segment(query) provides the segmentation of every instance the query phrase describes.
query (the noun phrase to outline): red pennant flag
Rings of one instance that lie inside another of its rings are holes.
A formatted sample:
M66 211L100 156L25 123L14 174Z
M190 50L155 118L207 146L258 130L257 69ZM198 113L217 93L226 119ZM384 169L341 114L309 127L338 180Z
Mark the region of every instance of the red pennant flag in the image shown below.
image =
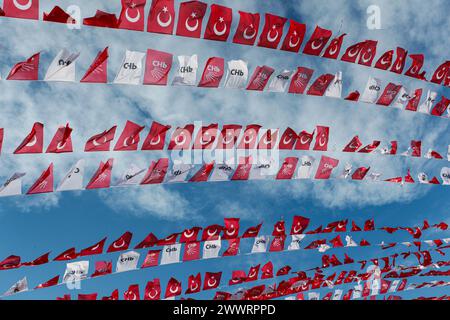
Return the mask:
M277 271L276 275L277 277L279 276L283 276L289 274L289 273L292 268L289 266L285 266L281 268Z
M224 73L224 59L219 57L213 57L208 59L203 72L202 77L198 85L198 87L218 88Z
M400 47L397 47L397 55L396 60L392 66L390 70L390 71L394 73L401 74L403 71L406 61L408 53L406 50Z
M168 150L180 150L180 149L184 150L189 149L191 142L194 129L194 125L193 124L189 124L182 128L179 127L173 132L172 137L169 143Z
M248 156L250 157L246 157L240 158L239 163L231 179L232 180L248 180L250 175L250 171L251 171L253 165L252 156Z
M95 270L93 274L90 276L93 278L95 277L107 275L112 273L112 262L110 261L96 261L95 264Z
M298 135L298 139L297 142L295 146L295 150L309 150L314 134L314 130L311 134L305 131L303 131Z
M258 265L254 266L249 269L248 275L244 277L245 281L246 282L250 282L258 280L258 276L260 267L259 263Z
M0 262L0 270L5 270L19 268L21 265L21 257L12 255Z
M185 294L192 294L197 293L201 291L201 273L196 274L198 275L190 275L188 279L188 287L185 292Z
M374 220L375 219L370 219L366 221L364 225L364 231L375 231Z
M265 23L263 28L258 42L258 46L267 48L276 49L281 41L284 26L287 20L286 18L275 15L269 13L265 13Z
M144 300L160 300L161 292L160 280L158 279L154 279L153 281L149 281L146 286Z
M95 135L88 139L85 146L85 152L104 151L110 151L110 144L112 140L114 140L115 133L117 126L113 126L113 127L99 134Z
M68 249L53 259L53 261L66 261L76 259L78 256L75 250L75 248L71 248L69 249Z
M446 61L446 62L442 64L437 68L433 74L432 78L430 81L430 82L438 84L442 84L443 81L450 76L450 61Z
M362 146L362 142L360 140L358 136L355 136L344 148L342 151L345 152L355 152Z
M182 243L196 242L199 233L202 228L200 227L194 227L190 229L185 229L181 234L179 242Z
M421 72L422 66L423 68L424 60L425 58L423 54L412 54L408 56L412 59L412 63L410 67L405 73L405 75L411 77L416 78L422 80L426 80L425 76L426 72L424 71Z
M107 83L107 74L108 56L109 58L108 50L107 46L105 49L98 53L98 54L93 62L90 66L86 73L80 81L80 82L91 83Z
M101 162L100 163L99 167L89 182L86 187L86 189L90 189L109 188L110 186L113 163L114 159L107 159L109 160L105 163Z
M353 220L352 222L352 227L351 231L354 232L358 232L363 230L357 225L356 224Z
M340 235L338 235L338 236L330 240L331 245L332 243L333 248L339 247L343 247L344 245L343 243Z
M232 149L234 148L241 131L242 127L241 125L223 125L222 130L218 137L218 141L216 147L216 149Z
M143 85L167 85L169 73L172 67L173 55L170 53L149 49L148 48L146 58L146 64Z
M218 124L212 124L208 126L203 126L199 131L193 145L193 149L212 149L214 143L218 134Z
M238 149L247 149L245 150L253 149L256 147L257 139L259 131L261 127L260 125L259 125L252 124L247 126L245 130L238 146Z
M134 301L135 300L140 300L139 286L136 284L132 285L130 285L127 291L124 292L124 300Z
M207 290L216 289L220 284L222 273L222 272L213 273L209 272L206 272L205 275L204 281L203 290Z
M23 263L23 265L30 266L35 266L45 264L49 262L49 256L50 252L46 253L41 256L30 262Z
M305 91L308 84L311 79L314 72L314 70L302 67L298 67L297 72L293 75L288 92L290 93L297 94L303 94Z
M303 234L303 233L309 225L310 219L305 217L299 216L294 216L290 234L293 235L298 235Z
M294 176L295 172L299 159L296 157L286 157L279 170L276 177L277 180L290 180Z
M322 57L332 59L337 59L340 53L340 52L343 42L344 37L348 34L345 33L341 35L332 40L322 56Z
M132 233L127 231L121 236L118 239L111 243L107 250L107 253L121 251L127 250L131 241L132 237Z
M39 20L39 0L4 0L3 4L3 8L5 16L15 18Z
M366 146L358 151L360 153L370 153L377 149L378 147L381 143L380 141L373 141L372 143Z
M417 111L422 95L423 90L421 89L416 89L413 96L408 102L407 106L406 106L405 110L412 111Z
M141 267L142 268L154 267L158 266L159 257L161 252L161 250L149 250L147 254Z
M378 41L371 40L367 40L362 47L362 48L359 59L358 64L367 66L371 66L375 57L377 51L377 47Z
M115 301L119 300L119 293L118 289L115 289L111 294L111 296L106 296L101 298L103 299L100 300L105 301Z
M285 226L285 222L283 221L278 221L274 226L274 228L272 234L274 236L285 236L286 234Z
M39 62L40 58L40 53L36 53L25 61L17 63L11 70L7 77L7 80L23 80L38 81Z
M115 14L109 13L99 10L97 10L95 16L86 18L83 19L83 24L85 25L98 27L113 28L117 28L118 24L118 20Z
M223 228L224 233L222 239L233 239L238 237L239 235L239 225L240 219L238 218L224 218L224 230Z
M339 163L339 159L334 159L326 156L322 156L315 177L315 179L329 179L333 170L333 169L337 167Z
M223 227L219 225L211 225L209 226L203 230L202 237L202 241L204 241L217 240L219 236L223 229Z
M429 184L440 185L440 183L438 179L436 178L438 177L433 177L429 182Z
M266 66L257 66L250 80L246 89L249 90L259 91L263 91L269 80L274 71L274 69L270 67Z
M356 170L355 171L352 175L352 180L363 180L369 171L370 169L370 167L361 167Z
M260 224L254 227L251 227L249 228L243 233L242 238L253 238L257 237L262 226L262 224Z
M135 249L141 249L155 246L158 240L156 236L152 233L149 233L144 240L142 240L139 244L135 246Z
M199 260L200 258L200 242L188 242L190 243L186 243L185 248L183 255L183 261L188 261Z
M21 154L38 153L42 153L43 149L43 143L44 125L41 123L38 122L34 123L31 131L17 148L14 152L14 154Z
M259 27L260 17L259 13L252 14L247 12L239 11L240 18L238 26L235 34L233 38L233 43L241 44L246 45L254 45L258 33Z
M52 12L46 13L44 11L43 17L43 21L44 21L69 24L76 24L76 20L66 12L60 7L59 6L55 6L51 11Z
M114 151L136 151L140 140L140 136L139 135L141 131L145 128L145 126L141 126L131 121L127 120L126 124L114 148Z
M393 83L389 83L384 90L384 91L380 97L377 102L378 105L389 106L394 100L398 94L402 87L402 85L397 85Z
M162 158L160 159L152 162L145 176L141 182L140 184L142 185L155 184L159 184L163 182L167 172L169 164L169 159L167 158Z
M59 275L58 275L43 283L38 285L35 289L47 288L50 287L57 285L59 280Z
M178 242L176 241L179 234L180 233L174 233L164 238L157 241L157 245L159 246L172 245L173 245Z
M53 163L50 164L50 165L41 175L36 181L30 188L27 192L27 194L36 194L49 193L53 192L54 177L53 174Z
M175 17L174 0L152 0L151 6L147 22L147 32L166 34L173 34L173 32L175 21Z
M444 113L449 107L450 103L450 99L448 99L444 96L442 96L440 101L434 106L431 112L431 115L438 116L442 116Z
M224 258L226 256L235 256L239 253L240 239L241 238L236 238L234 239L229 239L228 242L228 247L223 254Z
M211 4L211 11L204 35L204 39L219 41L227 41L229 35L231 30L232 16L232 9L227 7L215 4Z
M358 92L357 90L355 91L350 93L345 99L345 100L352 101L358 101L360 96L359 90Z
M395 50L389 50L382 55L376 63L374 67L382 70L387 70L391 67L393 59L394 51Z
M107 238L106 237L102 239L102 240L95 244L91 246L81 250L78 256L88 256L101 254L103 251L104 245Z
M144 9L147 0L122 0L122 9L118 21L118 28L123 29L133 30L140 31L144 31L145 14Z
M181 282L180 282L174 278L170 278L166 287L165 298L168 298L176 296L181 295L182 285L181 287Z
M321 126L317 126L317 133L315 143L313 150L320 151L327 151L328 144L329 140L329 127Z
M411 156L414 157L421 157L421 141L417 141L413 140L411 142Z
M176 34L180 36L190 37L195 38L200 38L202 27L202 22L206 12L207 4L199 1L188 1L181 3L179 9L177 29Z
M286 236L277 236L275 237L274 237L271 243L269 250L271 252L279 252L284 250L284 248Z
M214 168L215 162L213 161L214 162L204 164L200 170L192 176L189 180L189 182L206 182L208 179L211 173Z
M265 150L269 149L273 149L277 141L278 135L278 129L274 130L269 130L271 129L267 130L261 138L258 144L257 149L261 149Z
M316 26L316 27L311 37L306 44L303 53L306 54L310 55L319 56L322 51L328 42L332 35L332 31Z
M334 75L330 74L323 74L316 79L310 87L307 92L308 95L321 96L322 96L326 93L325 92L329 86L333 81L335 77Z
M345 52L341 58L341 60L347 62L352 63L356 63L363 49L366 42L364 40L363 42L359 42L347 48Z
M283 150L292 150L296 142L298 137L295 131L289 127L284 131L284 132L280 139L279 146L278 144L278 149Z
M232 271L232 276L230 280L229 279L229 284L230 286L240 284L244 282L247 278L246 272L242 270L238 270L236 271Z
M262 266L261 271L261 279L266 279L273 278L273 263L269 261L269 262Z
M303 42L306 31L306 25L302 23L299 23L293 20L290 20L290 24L288 32L285 37L284 41L281 47L281 50L293 52L299 52L299 50Z
M170 130L171 126L169 125L163 125L155 121L154 121L151 126L150 131L148 135L144 141L141 149L144 150L162 150L164 147L166 136L167 131Z

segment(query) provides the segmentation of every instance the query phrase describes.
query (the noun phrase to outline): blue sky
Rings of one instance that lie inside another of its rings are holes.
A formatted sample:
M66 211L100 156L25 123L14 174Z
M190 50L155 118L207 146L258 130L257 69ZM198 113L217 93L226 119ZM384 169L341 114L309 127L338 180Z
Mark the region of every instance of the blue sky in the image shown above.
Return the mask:
M8 139L0 159L2 180L20 169L28 173L25 181L26 187L54 160L57 183L73 163L82 158L88 159L87 178L95 171L99 161L112 157L116 158L114 180L118 178L131 162L145 167L162 154L137 152L86 154L81 152L84 141L92 135L117 124L119 132L128 119L149 127L152 120L177 126L195 121L242 124L258 123L267 128L292 128L309 131L317 125L329 125L332 129L332 144L345 145L356 133L366 142L376 139L405 141L419 139L445 153L449 131L448 120L357 103L353 104L328 99L280 94L217 90L204 90L195 88L31 83L1 82L2 112L0 127L7 129ZM353 219L361 225L367 218L375 218L376 226L421 225L424 218L433 223L449 221L447 209L450 205L447 188L418 185L401 187L393 185L335 181L262 182L187 184L68 193L40 196L0 199L0 259L11 254L21 255L24 260L31 260L51 249L53 256L75 245L79 251L108 235L108 243L128 230L134 233L133 247L151 231L161 237L194 225L204 226L223 222L223 217L241 217L241 231L264 220L263 234L270 233L275 222L284 216L290 226L291 217L297 214L310 217L314 226L345 218ZM355 89L362 91L369 75L380 77L385 85L389 81L399 82L410 88L439 89L435 86L377 70L335 61L254 47L244 47L210 41L126 31L95 28L68 30L64 26L41 22L0 19L0 72L3 79L13 64L42 49L41 79L46 68L58 51L64 47L81 51L76 78L81 77L99 50L110 45L109 80L113 79L126 49L144 51L148 48L179 54L198 54L200 70L209 56L221 56L227 60L240 58L249 61L250 70L264 64L280 69L303 65L316 69L316 74L344 71L344 94ZM411 53L425 52L428 75L444 60L449 41L445 31L450 23L444 13L449 10L445 1L413 2L408 5L383 1L334 2L322 1L290 1L287 6L276 1L258 2L253 0L238 4L230 1L213 1L244 11L279 14L308 24L308 36L316 23L337 33L342 20L342 30L348 33L344 46L366 39L379 39L379 54L398 45L409 49ZM130 284L140 284L142 294L147 281L159 277L164 288L171 275L186 284L189 274L224 271L222 284L226 284L233 269L248 270L250 266L272 260L276 269L288 264L296 271L319 265L321 253L301 251L297 253L247 256L166 266L85 281L80 291L70 291L63 286L17 295L16 299L54 299L57 295L98 292L103 297L118 288L121 296ZM36 120L46 125L45 137L47 143L58 126L69 121L74 129L75 153L60 155L33 155L13 156L12 152ZM344 161L374 166L387 178L405 174L407 167L437 175L446 162L415 159L370 157L329 153ZM58 262L42 266L0 272L0 292L4 292L15 282L26 275L31 288L65 271L65 263ZM119 13L120 0L107 3L75 1L60 1L62 8L74 3L81 7L83 16L92 16L97 8ZM382 30L367 30L365 11L371 3L381 7ZM367 236L369 242L413 241L405 231L392 236L385 233L374 233ZM385 255L386 251L370 249L349 249L349 254L354 260ZM449 294L449 288L404 293L404 297ZM450 233L426 231L422 239L446 238ZM118 253L91 258L91 273L95 260L117 260ZM41 1L41 11L48 11L55 4L51 1ZM249 252L252 241L244 241L242 252ZM193 297L210 299L214 293L208 292ZM331 251L343 258L343 249ZM439 93L448 96L449 90L440 88ZM422 19L425 9L432 20ZM418 276L417 281L430 279ZM238 23L234 15L233 27Z

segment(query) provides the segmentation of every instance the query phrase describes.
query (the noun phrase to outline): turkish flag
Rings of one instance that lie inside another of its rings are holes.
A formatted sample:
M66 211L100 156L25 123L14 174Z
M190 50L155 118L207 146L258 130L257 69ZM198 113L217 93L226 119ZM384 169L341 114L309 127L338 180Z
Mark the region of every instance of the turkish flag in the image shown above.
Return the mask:
M191 142L194 129L194 125L193 124L189 124L182 128L178 127L173 133L171 139L169 143L168 150L180 150L180 149L184 150L189 149Z
M177 240L179 233L174 233L164 238L157 241L157 246L160 246L173 245L177 243Z
M116 240L111 243L107 250L107 253L121 251L127 250L131 241L132 237L132 233L128 231L126 232Z
M257 66L247 86L246 90L263 91L267 84L270 78L274 71L274 69L270 67L266 66Z
M293 52L299 52L299 50L303 42L306 31L306 25L302 23L299 23L293 20L290 20L290 24L288 32L285 37L284 41L281 47L281 50Z
M285 226L285 222L281 220L282 221L278 221L274 226L274 228L272 234L274 236L285 236L286 234Z
M239 180L248 180L253 165L252 156L247 156L249 157L241 157L238 164L236 169L231 179L232 181Z
M177 29L176 34L180 36L190 37L195 38L200 38L202 27L202 22L207 8L207 4L199 1L188 1L181 3L179 9Z
M366 221L364 225L364 231L375 231L374 220L375 219L370 219Z
M425 76L426 72L424 71L421 72L422 66L423 68L424 60L425 58L423 54L411 54L408 56L412 59L412 63L410 67L405 73L406 76L412 77L421 80L426 80Z
M438 116L442 116L444 113L448 108L450 104L450 99L448 99L444 96L442 96L440 101L434 106L431 112L431 115Z
M24 80L37 81L38 79L39 67L40 53L36 53L25 61L15 64L8 75L6 80Z
M398 94L402 87L402 85L397 85L393 83L389 83L384 90L377 102L378 105L389 106L394 100Z
M147 32L166 34L173 34L173 32L175 21L175 17L174 0L152 0L148 18L147 23Z
M277 278L279 276L283 276L289 274L290 270L292 269L289 265L285 266L279 269L276 274Z
M229 279L229 284L230 286L240 284L242 283L246 280L247 276L244 270L235 270L233 271L232 272L232 276L230 280Z
M171 129L171 125L163 125L155 121L153 121L153 122L148 135L144 141L141 149L144 150L163 150L164 148L165 141L166 137L166 133Z
M29 266L35 266L45 264L49 262L49 256L50 252L44 254L30 262L26 262L22 264L24 265Z
M53 261L66 261L76 259L78 256L75 250L75 248L70 248L68 249L53 259Z
M317 78L309 88L307 92L308 95L321 96L322 96L326 93L325 92L329 86L333 81L335 77L335 75L331 74L323 74Z
M267 48L276 49L281 40L284 26L287 20L286 18L275 15L269 13L265 13L265 23L258 41L258 46Z
M12 255L0 262L0 270L6 270L18 268L21 266L21 257Z
M107 238L105 237L97 243L91 246L84 249L82 249L78 255L81 256L88 256L101 254L103 251L104 245Z
M39 0L4 0L3 4L3 8L5 16L15 18L28 19L39 20Z
M158 240L156 236L152 233L149 233L145 238L145 239L141 241L138 245L135 246L135 249L141 249L155 246Z
M212 124L210 125L201 127L201 128L198 133L194 143L193 145L193 149L212 149L213 146L215 141L218 134L218 124Z
M342 151L345 152L355 152L362 146L362 142L360 140L358 136L355 136L344 148Z
M202 235L202 241L217 240L219 236L223 229L223 227L219 225L211 225L206 228L204 228Z
M298 139L297 142L295 146L295 150L309 150L314 134L314 130L311 134L305 131L303 131L298 135Z
M298 67L296 72L292 77L288 92L290 93L297 94L303 94L305 91L308 84L311 79L314 72L314 70L308 68L302 67Z
M276 179L279 180L290 180L294 176L295 172L299 159L296 157L287 157L283 162L277 174Z
M159 259L161 252L161 250L149 250L146 256L142 265L141 264L141 269L150 267L154 267L158 266Z
M53 174L53 163L50 164L50 165L41 175L36 181L30 188L27 192L27 194L34 194L49 193L53 192L54 177Z
M414 157L421 157L421 141L417 141L413 140L411 142L411 156Z
M172 67L173 55L170 53L149 49L148 48L146 58L146 64L143 83L145 85L167 85L169 73Z
M158 279L154 279L153 281L149 281L146 286L145 289L145 293L144 300L160 300L161 292L160 280Z
M319 56L322 51L328 42L332 35L332 31L316 26L315 30L306 44L303 50L303 53L306 54L310 55Z
M111 294L111 296L106 296L102 297L101 301L115 301L119 300L119 293L118 289L115 289Z
M58 275L43 283L38 285L35 289L38 289L51 287L57 285L59 281L59 275Z
M251 227L249 228L243 233L242 238L253 238L257 237L262 226L262 224L260 224L254 227Z
M181 233L181 234L179 242L182 243L196 242L199 233L202 228L200 227L192 227L194 228L186 229Z
M277 236L275 237L274 237L271 243L269 250L271 252L279 252L284 250L284 248L286 236Z
M238 218L224 218L224 227L223 231L224 233L222 239L233 239L238 237L239 235L239 225L240 219Z
M442 84L443 81L450 76L450 61L446 61L437 68L434 72L431 80L430 81L430 82L438 84Z
M238 149L246 149L244 150L254 149L256 146L259 131L261 127L260 125L252 124L251 125L247 125L242 137L238 146Z
M363 180L367 174L370 169L370 167L361 167L356 170L355 171L352 175L352 180Z
M114 151L136 151L139 143L140 139L139 133L145 128L145 126L141 126L131 121L127 120L126 124L114 148Z
M142 185L155 184L159 184L163 182L167 172L169 164L169 159L167 158L161 158L156 161L152 161L152 162L145 176L142 180L140 184Z
M406 61L408 53L406 50L400 47L397 47L397 55L396 59L391 68L390 71L394 73L401 74L403 71Z
M118 28L123 29L133 30L140 31L144 31L145 14L144 10L146 2L146 0L122 0L122 9L118 21Z
M270 261L263 266L262 265L261 272L261 279L266 279L273 278L273 263Z
M204 281L203 290L207 290L216 289L220 284L222 273L222 272L213 273L209 272L206 272L205 274Z
M118 24L118 20L115 14L109 13L99 10L98 9L93 17L84 18L83 20L83 24L85 25L98 27L113 28L117 28Z
M361 42L359 42L355 44L348 47L345 52L341 58L341 60L347 62L352 63L356 63L358 59L365 44L365 41Z
M277 141L278 135L278 129L274 130L269 130L271 129L267 130L261 138L258 144L257 149L264 149L262 150L273 149L275 146Z
M183 256L183 261L188 261L199 260L200 258L200 242L189 242L185 244L185 246Z
M278 149L283 150L292 150L296 142L298 137L296 132L292 129L288 127L281 136L280 141L278 145Z
M210 163L205 163L199 171L192 176L189 180L189 182L206 182L208 179L211 173L214 168L215 163L214 161Z
M373 141L372 143L364 147L357 152L362 153L370 153L374 151L379 146L381 142L379 141Z
M95 135L88 139L85 146L85 152L104 151L109 151L110 149L110 144L112 140L114 140L115 133L117 126L113 126L113 127L99 134Z
M166 287L165 298L168 298L177 296L181 295L182 288L181 284L182 283L175 279L176 278L171 277L168 282L167 286Z
M338 235L338 236L330 240L331 245L332 243L333 248L342 247L345 245L343 243L340 235Z
M224 73L224 59L219 57L212 57L207 60L201 79L197 87L202 87L215 88L219 87L219 85Z
M198 275L190 275L188 279L188 287L185 292L185 294L192 294L200 292L201 288L201 273L196 274Z
M315 176L315 179L329 179L333 170L333 169L337 167L339 163L339 159L334 159L326 156L322 156Z
M294 216L290 234L293 235L298 235L303 234L303 233L306 229L308 226L310 222L310 219L305 217L299 216Z
M236 238L232 239L229 239L228 242L228 248L224 251L223 256L235 256L239 253L240 239L241 238Z
M55 6L51 11L52 12L46 13L44 11L43 17L43 21L61 23L72 24L76 24L76 20L66 12L60 7L59 6Z
M258 280L258 276L260 268L260 264L257 265L250 268L248 274L245 278L245 282L250 282Z
M342 47L344 37L348 34L345 33L337 37L332 40L322 56L322 57L332 59L337 59L340 53L340 51Z
M390 50L386 52L378 59L378 60L375 65L375 69L376 68L383 70L387 70L391 67L393 59L394 51L395 50Z
M233 43L241 44L246 45L254 45L258 33L259 27L260 17L259 13L251 13L239 11L240 18L238 26L235 34L233 38Z
M406 108L405 106L405 110L416 112L422 96L423 90L424 89L416 89L413 96L408 102Z
M327 151L328 144L329 140L329 127L321 126L317 126L317 131L315 143L313 150L318 151Z
M23 154L38 153L42 153L43 149L43 143L44 125L41 123L38 122L34 123L31 131L25 138L22 142L16 149L13 154Z
M112 265L111 261L96 261L95 264L95 268L94 272L91 276L92 278L109 274L113 273L112 272Z
M110 158L106 163L100 162L99 168L97 170L85 188L88 189L109 188L110 186L113 163L114 159Z
M359 59L358 64L366 66L371 66L376 55L378 41L370 40L368 40L363 43L362 50L361 50Z
M216 149L232 149L234 148L241 131L242 127L241 125L236 125L230 124L232 125L224 125L221 132L218 137L218 141L216 147Z
M80 82L91 83L107 83L107 77L108 71L107 73L108 59L109 56L108 51L108 46L104 50L100 51L93 62L90 66L86 73L80 81Z
M352 101L358 101L360 96L359 90L358 92L357 90L355 91L350 93L345 99L345 100Z
M124 300L134 301L135 300L140 300L139 286L136 284L132 285L130 285L127 291L124 292Z
M215 4L211 4L211 11L204 35L204 39L219 41L227 41L229 35L231 30L232 16L232 9L227 7Z

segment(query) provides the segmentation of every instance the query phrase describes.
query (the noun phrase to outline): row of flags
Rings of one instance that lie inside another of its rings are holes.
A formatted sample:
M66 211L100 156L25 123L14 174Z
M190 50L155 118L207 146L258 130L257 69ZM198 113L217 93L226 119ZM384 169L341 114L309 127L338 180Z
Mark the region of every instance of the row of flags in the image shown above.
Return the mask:
M283 32L288 19L274 14L265 13L265 22L259 35L258 46L273 49L277 49L281 45L280 50L295 52L299 52L306 35L306 25L295 21L291 19L288 30L282 42ZM121 0L122 8L119 18L114 14L98 10L95 16L83 19L83 25L144 31L146 0ZM426 81L425 73L422 69L426 57L422 54L409 54L404 48L398 47L394 50L388 50L374 64L375 68L386 70L399 74L403 73L408 57L413 61L411 65L404 75ZM310 37L306 42L302 52L307 55L320 56L330 59L338 59L346 32L333 38L333 31L316 26ZM201 38L203 20L207 10L208 5L200 1L187 1L180 4L179 8L176 35L194 38ZM148 16L147 25L147 31L162 34L173 34L175 25L175 11L174 0L153 0ZM231 32L231 25L233 17L232 8L212 3L210 15L203 35L203 39L218 41L227 41ZM239 11L240 20L233 38L233 43L244 45L254 45L257 39L260 28L260 14ZM372 40L366 40L349 46L341 57L342 61L358 64L371 67L376 57L378 41ZM31 19L39 20L39 0L28 0L27 5L21 5L15 0L5 0L3 14L8 17ZM44 21L72 24L80 23L76 19L56 5L52 11L43 15ZM430 81L434 83L450 86L450 61L446 61L436 69Z

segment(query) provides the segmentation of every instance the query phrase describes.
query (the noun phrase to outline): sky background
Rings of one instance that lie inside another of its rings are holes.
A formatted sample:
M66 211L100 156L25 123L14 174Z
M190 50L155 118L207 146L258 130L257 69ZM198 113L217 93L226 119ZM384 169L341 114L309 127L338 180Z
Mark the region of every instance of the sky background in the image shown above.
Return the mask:
M449 131L448 120L382 107L331 99L283 94L176 87L135 86L1 81L0 105L1 109L0 127L5 128L6 135L0 161L0 178L6 179L17 171L27 172L24 189L28 188L51 161L55 163L55 183L59 182L69 168L80 158L87 161L85 180L92 175L100 161L115 157L113 181L117 180L131 163L145 167L165 153L155 152L122 152L82 153L84 142L91 136L117 124L120 133L127 119L146 126L145 135L153 120L176 127L197 121L224 124L259 124L266 128L293 128L311 132L318 124L332 127L330 145L342 147L357 133L363 142L398 140L400 153L407 149L410 140L423 140L423 153L430 146L446 155ZM80 250L108 236L107 245L126 231L134 232L131 248L151 232L160 237L197 225L223 224L223 217L241 217L241 230L265 221L261 234L271 234L273 224L283 217L289 227L293 215L310 216L312 226L346 218L353 219L361 226L368 218L375 218L376 226L420 226L425 218L432 223L450 222L447 209L450 203L448 189L442 186L415 185L402 187L383 183L340 181L296 181L266 181L190 184L121 188L109 190L74 192L0 199L0 260L14 253L27 262L50 250L54 256L73 246ZM343 96L356 89L362 92L370 75L381 78L385 86L389 81L401 83L410 89L433 89L448 97L449 89L371 68L276 50L203 40L122 30L83 27L79 30L70 30L59 24L0 18L0 73L3 80L15 63L41 50L40 80L53 58L61 48L82 52L77 64L77 81L81 78L99 50L109 45L109 82L114 79L126 49L140 51L150 48L178 55L199 54L199 75L206 60L212 56L249 61L250 74L257 65L291 69L302 66L314 68L315 74L343 72ZM447 59L449 20L445 13L449 10L447 1L351 1L253 1L218 1L204 1L233 7L233 31L238 23L237 10L277 14L307 24L307 40L316 24L332 30L336 36L342 23L341 32L348 32L343 48L366 39L379 40L377 57L398 45L414 53L425 53L425 69L429 78L437 66ZM52 299L65 293L77 294L98 292L101 298L118 288L121 297L130 284L140 284L142 296L146 282L159 277L164 288L171 275L186 284L189 274L223 271L222 286L227 283L233 270L248 270L253 265L271 260L277 269L289 263L295 271L321 265L321 254L316 251L288 253L246 256L165 266L100 278L83 282L81 290L72 291L63 286L16 295L13 299ZM339 158L342 164L351 160L355 167L371 165L386 178L404 175L408 167L416 174L421 171L438 176L441 168L448 165L446 161L429 161L425 159L356 155L328 152L327 155ZM45 147L58 127L70 122L75 153L59 155L12 155L13 151L37 121L45 124ZM16 281L27 275L30 288L64 273L65 262L56 262L42 266L0 272L0 292L4 292ZM57 4L64 8L73 4L80 6L83 17L93 16L96 9L120 14L120 1L41 1L41 15ZM392 235L377 232L363 237L370 242L413 241L405 231ZM372 248L347 250L355 261L407 250L382 251ZM381 30L368 30L366 8L374 4L381 8ZM449 293L450 288L416 290L402 295L406 298ZM450 232L425 231L423 239L447 238ZM96 260L113 260L113 269L119 253L92 257L90 273ZM191 296L195 298L213 298L213 291ZM252 241L242 243L242 252L250 252ZM329 251L343 257L344 249ZM285 152L283 156L309 154ZM430 279L417 276L416 282ZM362 234L356 234L353 239L361 240ZM147 251L141 250L141 263Z

